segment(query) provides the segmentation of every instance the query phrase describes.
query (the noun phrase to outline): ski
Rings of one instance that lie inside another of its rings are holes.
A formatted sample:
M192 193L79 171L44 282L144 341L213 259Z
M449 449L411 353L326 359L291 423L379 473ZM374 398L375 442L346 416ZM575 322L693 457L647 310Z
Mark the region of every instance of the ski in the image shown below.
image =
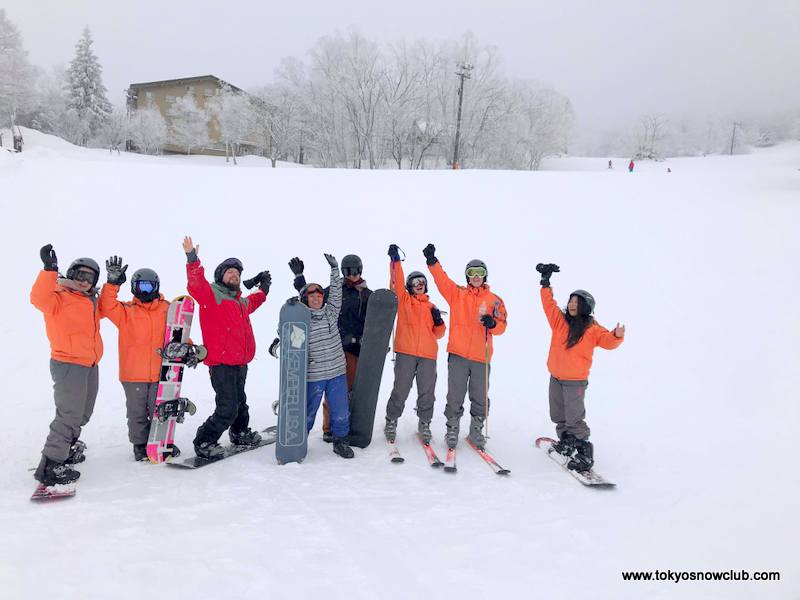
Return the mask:
M584 471L577 471L567 467L570 458L555 451L551 446L557 441L547 437L541 437L536 439L535 443L536 447L547 451L548 456L584 485L593 487L604 488L614 488L616 484L607 480L603 477L592 470Z
M497 475L509 475L511 471L502 467L488 452L477 447L469 438L465 438L468 445L475 450L478 454L493 470Z
M391 462L396 464L403 463L404 459L401 455L397 446L395 442L391 442L387 440L387 445Z
M436 468L444 466L444 463L439 459L432 446L428 443L424 442L417 432L416 436L422 446L428 460L430 466Z
M444 472L453 473L457 472L456 461L456 450L448 448L445 462L444 467Z
M211 459L194 456L181 461L170 461L166 462L167 466L189 469L195 469L215 463L235 455L257 449L267 445L275 443L277 438L277 426L272 426L264 430L265 435L262 436L262 440L256 445L251 446L245 445L230 445L224 446L224 454L219 457Z
M54 500L76 496L77 482L67 484L57 484L50 486L46 486L43 484L39 484L31 497L31 501L39 501Z

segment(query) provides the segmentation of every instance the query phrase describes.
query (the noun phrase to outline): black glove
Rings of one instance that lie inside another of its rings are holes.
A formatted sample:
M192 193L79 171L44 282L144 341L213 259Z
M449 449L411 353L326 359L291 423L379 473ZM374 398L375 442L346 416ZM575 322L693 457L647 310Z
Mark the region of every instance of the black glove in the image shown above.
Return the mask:
M435 256L435 246L429 243L423 250L423 253L426 259L427 265L432 265L439 261Z
M328 263L332 269L336 269L338 268L338 264L337 260L333 255L329 254L324 254L324 256Z
M40 257L43 263L43 270L48 271L58 271L57 258L53 248L52 244L47 244L40 249Z
M491 314L485 314L480 319L484 326L488 328L488 329L492 329L496 327L496 321Z
M292 273L296 276L302 275L304 271L304 264L302 260L297 257L293 257L288 263Z
M260 282L259 286L262 291L268 295L271 284L271 275L269 271L263 271L260 275Z
M107 280L109 284L120 286L125 282L127 278L125 272L129 265L122 265L122 258L117 256L113 256L106 260Z
M550 263L546 264L540 263L536 265L536 269L542 276L539 284L543 287L550 287L550 277L553 272L560 272L560 269L558 265Z
M431 313L433 320L434 326L441 326L444 322L441 316L441 311L437 307L433 306L431 309Z
M391 244L389 247L388 251L388 255L392 260L393 261L400 261L399 250L398 246L395 244Z

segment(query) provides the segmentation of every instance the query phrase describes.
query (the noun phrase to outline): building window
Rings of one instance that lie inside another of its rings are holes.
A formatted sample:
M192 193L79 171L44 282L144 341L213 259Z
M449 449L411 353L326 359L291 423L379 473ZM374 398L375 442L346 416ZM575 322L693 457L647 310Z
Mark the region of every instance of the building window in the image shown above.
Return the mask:
M194 92L194 87L192 86L187 86L186 88L187 94L193 94Z

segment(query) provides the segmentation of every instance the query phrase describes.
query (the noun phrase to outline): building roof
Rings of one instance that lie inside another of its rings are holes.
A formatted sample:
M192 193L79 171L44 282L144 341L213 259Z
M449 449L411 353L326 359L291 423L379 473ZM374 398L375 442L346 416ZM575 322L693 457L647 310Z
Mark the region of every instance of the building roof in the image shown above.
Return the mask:
M180 84L187 84L209 79L214 80L219 86L227 86L236 91L243 92L243 90L213 75L205 75L201 76L198 76L183 78L137 83L130 84L129 88L138 88L159 87Z

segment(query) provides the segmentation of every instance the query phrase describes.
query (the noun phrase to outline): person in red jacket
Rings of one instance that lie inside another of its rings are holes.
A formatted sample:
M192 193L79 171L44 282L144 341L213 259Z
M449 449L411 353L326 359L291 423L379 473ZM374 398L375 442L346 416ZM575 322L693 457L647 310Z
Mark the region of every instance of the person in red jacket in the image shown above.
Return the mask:
M436 362L438 354L438 340L444 336L446 328L439 309L429 301L426 276L415 270L405 279L397 245L391 244L388 251L390 258L390 280L398 298L397 328L394 343L395 352L394 385L387 404L386 422L384 433L389 442L395 442L398 419L402 415L407 397L416 378L418 396L417 400L418 432L423 443L428 444L431 439L430 423L432 418L435 399L436 371ZM396 282L404 282L406 287L399 287Z
M126 398L126 410L129 440L133 446L134 460L147 461L147 443L159 385L162 359L157 351L163 347L169 303L160 292L160 278L153 269L143 268L135 271L131 280L132 302L120 302L117 298L120 287L127 279L126 272L128 264L123 266L121 257L113 256L106 261L107 283L103 286L100 297L100 306L104 313L119 329L119 376ZM177 457L181 451L172 443L168 449L172 458Z
M72 483L81 476L72 466L83 461L85 444L79 440L80 433L92 415L98 390L98 364L104 352L99 323L104 314L97 302L97 283L100 272L98 264L92 258L80 258L72 262L64 277L59 276L56 254L51 244L41 247L40 254L44 267L37 277L30 294L30 301L44 316L46 331L51 347L50 371L54 384L54 397L56 413L43 449L40 463L34 474L35 479L45 486Z
M559 441L553 445L554 449L571 459L567 465L572 470L585 471L591 469L594 463L593 444L588 441L591 431L585 421L585 396L594 348L598 346L610 350L617 348L623 341L625 333L624 325L617 324L613 331L609 331L597 323L592 316L595 306L595 301L592 295L584 290L577 290L571 293L566 309L562 311L554 299L550 283L551 273L561 271L556 264L540 264L536 267L542 276L540 281L542 306L552 331L551 341L547 364L550 373L549 394L550 417L555 424Z
M484 449L486 439L483 433L488 407L489 367L493 352L493 337L504 333L507 326L507 312L502 299L491 291L487 283L488 269L483 261L471 260L465 268L466 287L458 285L448 277L435 255L435 246L429 243L423 251L428 266L438 290L450 306L450 332L448 340L448 390L445 411L447 429L445 439L448 448L454 449L457 443L465 395L469 392L471 421L468 439L480 449Z
M215 268L213 284L206 282L203 268L198 257L199 246L194 246L191 237L186 236L182 245L187 257L187 291L198 302L201 330L208 353L204 362L209 368L212 386L215 391L216 410L198 429L193 443L197 455L204 458L219 458L225 453L218 441L224 431L228 429L231 442L236 445L258 445L262 436L249 428L249 409L245 392L245 386L248 364L254 357L256 346L249 315L265 302L272 279L267 270L256 275L260 290L243 298L240 287L243 266L238 259L228 258Z

